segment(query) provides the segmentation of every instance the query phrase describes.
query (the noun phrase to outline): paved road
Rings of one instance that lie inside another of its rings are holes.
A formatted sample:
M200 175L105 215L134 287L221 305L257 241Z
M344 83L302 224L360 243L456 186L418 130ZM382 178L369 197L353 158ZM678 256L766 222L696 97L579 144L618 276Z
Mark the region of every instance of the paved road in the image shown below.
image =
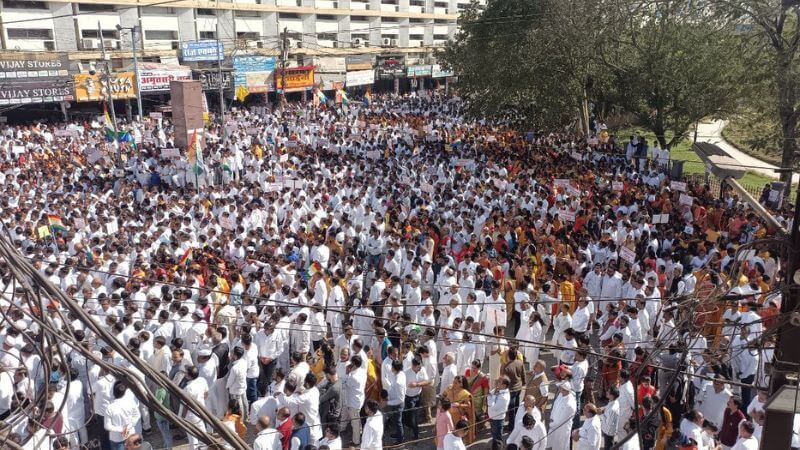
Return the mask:
M722 120L705 123L700 123L698 127L698 141L711 143L717 145L742 165L754 167L750 170L771 178L778 179L779 175L774 172L776 166L751 156L741 151L728 142L722 137L721 133L726 123ZM796 174L793 177L793 182L797 184L800 179L800 175Z

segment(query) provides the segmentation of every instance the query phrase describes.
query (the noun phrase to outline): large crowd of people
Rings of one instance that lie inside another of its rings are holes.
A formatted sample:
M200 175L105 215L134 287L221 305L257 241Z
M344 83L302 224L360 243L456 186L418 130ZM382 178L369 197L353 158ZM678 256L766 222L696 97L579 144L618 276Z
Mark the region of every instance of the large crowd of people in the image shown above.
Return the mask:
M32 265L152 368L163 373L257 450L422 448L593 449L758 449L777 324L781 324L779 284L784 280L782 255L750 244L776 232L730 190L669 179L669 152L636 136L624 143L599 125L592 136L519 130L514 121L468 119L458 96L424 92L326 107L299 104L235 109L192 141L202 149L174 152L174 127L164 118L124 124L136 143L124 143L119 162L101 122L1 127L0 132L0 214L5 236ZM28 449L137 448L147 441L160 449L187 442L193 450L203 443L145 406L126 384L67 344L46 349L36 345L41 332L6 261L0 263L0 343L0 417L5 425L3 439ZM54 301L40 305L57 328L70 330L84 350L130 370L162 405L211 434L214 429L114 351L63 305ZM27 406L47 385L48 399L40 421ZM774 210L780 224L789 225L789 210Z

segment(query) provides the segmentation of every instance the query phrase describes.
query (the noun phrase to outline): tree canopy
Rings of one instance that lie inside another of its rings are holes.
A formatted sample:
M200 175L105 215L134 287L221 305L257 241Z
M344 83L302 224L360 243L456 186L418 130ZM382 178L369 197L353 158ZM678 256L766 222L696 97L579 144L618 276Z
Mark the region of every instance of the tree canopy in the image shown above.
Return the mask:
M591 2L580 0L493 0L482 13L474 2L462 17L461 30L440 56L443 64L453 69L459 78L459 89L474 114L492 116L510 108L525 112L530 126L550 129L567 125L586 118L588 102L632 114L637 122L653 131L663 146L683 137L691 124L699 119L728 112L736 103L740 66L730 21L712 13L708 7L700 7L684 0L606 0Z

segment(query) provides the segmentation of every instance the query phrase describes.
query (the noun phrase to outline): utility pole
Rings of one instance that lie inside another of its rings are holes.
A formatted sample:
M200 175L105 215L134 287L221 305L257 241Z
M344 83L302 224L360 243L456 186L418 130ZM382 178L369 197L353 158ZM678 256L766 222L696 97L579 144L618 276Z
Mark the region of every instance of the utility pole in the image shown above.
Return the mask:
M104 43L104 38L100 21L98 21L98 33L100 40L102 57L104 64L104 74L107 102L111 110L112 124L114 135L113 143L116 148L118 169L122 169L121 147L119 146L117 124L113 99L111 78L108 60L109 60Z
M140 79L138 64L137 52L136 48L138 39L137 38L137 34L140 30L140 25L136 25L131 28L132 49L134 69L136 81L137 101L137 105L138 113L140 120L142 119L144 114L143 109L141 96Z
M218 95L219 93L220 121L220 125L222 129L223 141L227 141L227 132L225 126L225 119L224 88L222 68L224 57L224 46L221 50L220 29L221 31L220 22L220 17L218 14L216 28L218 65L217 70L219 84Z
M280 106L282 112L284 108L284 104L286 100L286 61L288 57L288 29L285 27L282 32L281 45L281 59L280 63L281 67L281 83Z
M788 318L778 325L777 339L769 386L770 398L767 403L764 431L762 435L761 448L789 448L792 439L794 419L794 414L774 410L771 406L772 401L779 396L782 387L788 385L793 381L788 378L790 374L797 374L800 369L800 349L796 344L800 338L800 327L797 322L798 307L800 307L800 193L796 196L795 207L791 228L788 232L789 243L786 247L786 268L782 294L781 315ZM797 385L792 389L799 389Z

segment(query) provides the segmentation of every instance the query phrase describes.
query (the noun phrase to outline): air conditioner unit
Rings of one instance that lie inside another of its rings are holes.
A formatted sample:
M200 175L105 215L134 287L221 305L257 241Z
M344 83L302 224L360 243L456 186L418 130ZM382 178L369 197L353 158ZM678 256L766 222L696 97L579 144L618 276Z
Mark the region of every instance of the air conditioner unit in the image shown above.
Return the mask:
M94 39L83 39L82 41L82 45L83 49L97 49L99 46L99 41Z
M364 40L361 38L356 38L352 39L352 46L355 47L362 47L364 44Z
M390 46L393 47L398 47L399 45L399 40L397 39L391 39Z
M120 42L116 40L108 40L103 42L106 49L119 49L120 47Z
M255 41L246 41L246 47L251 48L258 48L258 44L261 42Z
M381 43L381 44L383 47L387 47L391 45L391 41L393 41L389 38L382 38Z

